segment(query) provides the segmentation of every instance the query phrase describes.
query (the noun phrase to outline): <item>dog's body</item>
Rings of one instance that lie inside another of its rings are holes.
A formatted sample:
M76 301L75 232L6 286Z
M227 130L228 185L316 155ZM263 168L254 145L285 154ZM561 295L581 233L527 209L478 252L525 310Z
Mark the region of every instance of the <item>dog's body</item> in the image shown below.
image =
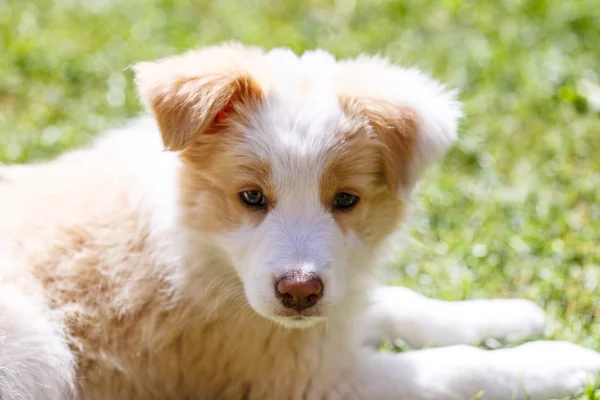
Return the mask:
M543 330L543 313L529 301L506 300L446 303L427 299L407 289L375 286L374 257L407 214L406 198L422 170L453 138L459 113L453 99L434 82L416 72L391 67L378 60L364 59L338 66L324 53L312 53L300 60L281 50L265 54L259 50L227 45L136 68L139 90L159 123L147 118L107 135L94 146L68 154L48 164L0 168L0 397L4 400L217 399L465 399L485 390L485 399L506 399L512 396L545 399L567 394L585 385L587 375L600 373L599 354L562 342L536 342L512 349L489 352L462 345L488 337L525 336ZM417 348L428 344L452 347L398 354L378 353L371 347L385 337L402 338ZM249 192L252 201L259 193L264 203L242 203ZM344 203L353 197L340 190L358 194L359 204ZM408 93L395 95L403 83Z

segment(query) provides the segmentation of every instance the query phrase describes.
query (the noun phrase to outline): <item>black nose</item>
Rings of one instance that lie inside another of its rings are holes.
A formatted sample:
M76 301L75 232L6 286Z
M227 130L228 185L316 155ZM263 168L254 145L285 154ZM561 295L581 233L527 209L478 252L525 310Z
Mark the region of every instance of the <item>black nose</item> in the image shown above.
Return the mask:
M304 273L296 271L292 271L281 276L275 285L275 294L281 301L284 307L289 308L293 308L299 312L315 305L323 295L323 283L320 277L312 273Z

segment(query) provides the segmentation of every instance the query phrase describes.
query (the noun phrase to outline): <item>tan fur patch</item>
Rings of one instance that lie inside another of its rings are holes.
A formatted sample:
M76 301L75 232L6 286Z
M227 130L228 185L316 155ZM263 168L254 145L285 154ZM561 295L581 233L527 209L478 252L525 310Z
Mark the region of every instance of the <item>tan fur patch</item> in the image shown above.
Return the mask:
M275 199L271 181L270 165L235 145L240 132L225 132L222 137L199 139L188 148L182 157L188 167L182 171L180 177L182 188L181 202L185 221L195 228L210 232L223 232L245 224L258 224L265 216L266 210L252 209L243 204L239 197L239 192L247 190L259 190L265 195L269 209L274 205Z
M181 150L197 135L206 131L212 126L218 113L226 107L232 99L243 105L260 99L263 95L264 78L265 69L262 63L262 51L255 48L232 45L227 46L211 47L158 61L137 63L135 67L136 83L141 96L154 115L159 125L165 146L168 150ZM257 79L263 81L260 85Z
M324 206L332 212L340 228L345 232L352 231L358 234L369 245L376 246L390 233L394 230L402 213L403 205L401 201L388 190L386 186L382 155L383 145L368 126L358 121L351 130L342 134L337 145L329 153L329 157L320 182L321 200ZM344 192L359 196L360 200L354 208L344 211L334 209L333 205L336 194Z
M346 113L352 117L364 120L370 127L382 144L381 148L383 164L386 182L392 193L396 193L401 186L410 185L410 168L417 145L419 130L416 112L407 107L398 106L383 100L347 98L342 98L341 103Z
M158 93L153 99L152 108L162 134L165 147L170 150L182 150L196 136L208 130L215 121L217 114L226 107L234 97L239 97L241 101L247 101L252 98L259 98L261 93L257 85L249 76L241 75L233 79L226 75L216 74L199 78L189 79L173 83L174 87L167 93Z
M186 167L181 171L180 178L182 189L181 200L185 214L185 220L195 228L211 232L226 231L246 223L257 224L264 218L266 211L252 209L243 204L239 197L239 192L247 190L259 190L265 195L270 208L276 201L271 179L271 166L247 150L243 142L242 126L248 122L245 118L250 109L238 105L235 113L229 116L227 123L211 128L219 131L213 134L204 134L195 137L186 149L182 152L181 157Z

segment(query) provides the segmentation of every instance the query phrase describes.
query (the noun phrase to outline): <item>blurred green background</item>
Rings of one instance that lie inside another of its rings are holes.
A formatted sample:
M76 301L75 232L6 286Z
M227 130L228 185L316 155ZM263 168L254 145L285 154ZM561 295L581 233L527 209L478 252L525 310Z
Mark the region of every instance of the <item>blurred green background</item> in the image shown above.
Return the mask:
M288 46L297 51L320 46L341 57L377 51L404 65L417 66L460 91L466 114L461 131L461 140L438 166L429 172L417 196L418 211L411 224L410 238L393 263L391 281L413 287L430 296L451 299L520 296L535 300L547 310L551 320L546 337L571 340L600 350L600 59L600 6L597 0L400 1L240 0L227 1L157 0L0 0L0 163L30 162L49 158L88 141L96 132L140 113L128 68L135 61L152 59L217 41L235 39L268 47ZM600 399L600 385L579 398Z

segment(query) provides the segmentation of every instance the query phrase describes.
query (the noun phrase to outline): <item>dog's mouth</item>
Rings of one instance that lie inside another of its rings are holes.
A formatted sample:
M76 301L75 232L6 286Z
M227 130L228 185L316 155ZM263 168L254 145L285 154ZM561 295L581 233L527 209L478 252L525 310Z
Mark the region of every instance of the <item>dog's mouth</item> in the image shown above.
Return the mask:
M270 318L279 324L287 328L298 329L302 329L311 327L319 323L324 321L326 318L322 316L307 316L297 315L295 316L273 316Z
M306 309L298 310L291 308L283 308L277 311L275 314L276 317L286 318L290 320L306 320L312 318L320 318L324 317L324 313L322 307L317 306L315 307L311 307Z
M268 316L268 318L287 328L307 328L325 320L326 316L323 307L317 306L301 310L297 310L288 308L283 308L279 309L272 314Z

